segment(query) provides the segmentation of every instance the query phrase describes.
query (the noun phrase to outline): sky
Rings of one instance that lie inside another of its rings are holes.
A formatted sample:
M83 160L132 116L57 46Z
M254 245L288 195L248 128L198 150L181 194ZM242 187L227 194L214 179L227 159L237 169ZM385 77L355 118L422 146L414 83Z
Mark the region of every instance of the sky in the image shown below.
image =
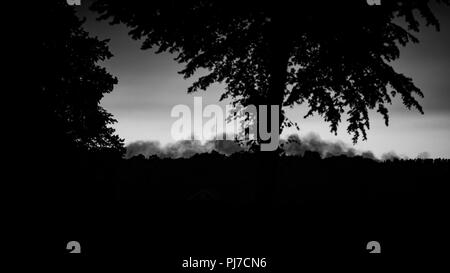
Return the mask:
M281 137L294 133L304 136L312 132L317 134L326 141L342 141L359 150L369 150L379 157L383 154L394 151L398 155L414 158L420 153L427 152L433 158L450 158L450 72L450 7L439 7L435 12L441 24L441 32L436 32L434 28L423 28L416 36L420 39L420 44L410 44L401 50L400 59L392 63L395 70L413 78L414 82L425 94L425 98L419 100L426 115L422 115L417 111L408 111L397 96L392 105L387 105L390 112L390 125L386 127L381 116L374 111L370 115L371 127L368 133L368 141L359 141L354 147L350 136L346 131L347 124L344 117L336 136L330 132L328 124L319 116L303 119L307 108L299 106L287 111L287 116L300 125L300 131L286 129ZM155 54L156 49L140 50L141 42L129 38L127 28L122 25L110 25L104 21L95 21L96 15L87 9L87 2L82 1L82 5L76 8L79 16L87 18L84 27L92 36L96 36L100 39L110 39L109 46L114 57L100 64L119 80L113 91L102 99L101 105L117 119L117 123L113 125L120 137L125 139L125 145L139 140L148 141L158 141L162 144L172 143L171 128L177 118L171 117L171 111L174 106L180 104L188 105L193 110L194 96L202 96L203 106L216 103L224 108L229 101L218 102L225 87L223 84L215 84L205 91L187 94L187 89L202 72L186 80L178 72L185 67L172 59L176 56L168 53Z

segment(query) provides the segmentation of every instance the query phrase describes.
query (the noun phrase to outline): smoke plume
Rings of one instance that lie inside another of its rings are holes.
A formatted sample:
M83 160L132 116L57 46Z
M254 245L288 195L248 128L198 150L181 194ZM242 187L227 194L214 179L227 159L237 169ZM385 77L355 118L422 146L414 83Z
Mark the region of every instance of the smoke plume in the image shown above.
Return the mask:
M144 155L145 157L156 156L162 158L188 158L196 154L209 153L213 151L226 155L230 155L237 152L248 150L248 146L247 148L232 140L224 140L212 139L203 144L197 140L184 140L162 146L158 141L139 141L131 143L126 146L126 153L125 158L129 158L139 155ZM398 155L393 151L383 154L379 160L371 151L360 151L341 141L332 142L321 139L319 135L314 133L310 133L305 136L300 138L297 134L293 134L284 139L280 139L280 146L286 156L302 156L307 152L316 152L323 158L338 156L345 156L350 157L359 156L374 160L389 161L399 159L407 159L407 156ZM419 154L417 158L422 159L430 158L428 152L424 152Z
M131 143L126 146L126 151L125 158L130 158L139 155L144 155L145 157L156 156L163 158L188 158L196 154L207 153L214 151L225 155L229 155L244 150L239 144L231 140L218 140L212 139L203 144L197 140L183 140L163 146L158 141L139 141Z

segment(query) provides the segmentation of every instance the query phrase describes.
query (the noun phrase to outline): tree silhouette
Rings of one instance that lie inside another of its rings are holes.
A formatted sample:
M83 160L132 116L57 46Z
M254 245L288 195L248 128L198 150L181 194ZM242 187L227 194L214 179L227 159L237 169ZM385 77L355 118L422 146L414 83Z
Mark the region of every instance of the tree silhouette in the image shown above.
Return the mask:
M47 1L39 4L40 17L38 21L33 22L39 31L37 47L32 50L40 66L36 73L36 91L32 95L34 102L33 116L39 120L39 131L41 139L45 139L49 145L61 145L65 147L93 151L108 149L124 153L123 140L114 134L114 129L108 126L115 122L111 114L102 108L99 104L104 94L111 92L118 80L97 63L111 57L107 44L108 40L102 41L90 36L82 27L83 21L76 16L74 8L70 6L64 1Z
M289 107L299 104L307 104L309 109L306 117L316 114L321 115L335 134L344 112L348 115L348 133L352 134L354 143L361 137L366 140L366 131L369 127L369 110L376 109L384 118L387 126L389 119L387 105L398 93L407 109L415 108L423 114L422 108L414 96L423 96L422 91L413 84L412 79L395 71L389 63L399 57L399 46L418 41L411 33L419 31L419 17L424 17L426 24L439 28L439 23L430 9L428 0L402 1L384 1L378 6L369 6L365 0L335 1L257 1L207 1L203 0L132 2L97 0L91 8L100 13L100 19L112 19L111 24L124 23L131 28L130 35L135 39L143 39L142 49L155 47L161 52L177 53L175 60L186 65L180 73L187 78L200 68L208 68L209 74L199 78L187 91L204 90L214 82L225 82L228 87L220 99L229 98L245 106L249 104L268 104ZM284 111L280 109L280 129L295 124L285 118ZM399 24L397 18L404 19L405 24ZM450 3L446 0L437 2Z

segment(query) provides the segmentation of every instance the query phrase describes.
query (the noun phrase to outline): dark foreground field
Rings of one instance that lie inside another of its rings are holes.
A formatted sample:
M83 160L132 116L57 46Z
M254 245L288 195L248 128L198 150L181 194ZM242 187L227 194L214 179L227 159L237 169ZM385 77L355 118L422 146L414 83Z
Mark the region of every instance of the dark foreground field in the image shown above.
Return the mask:
M228 256L268 257L270 268L247 272L282 272L293 269L301 270L308 262L320 267L333 265L324 261L338 258L341 262L353 264L364 262L361 270L380 261L412 266L411 261L424 261L425 257L437 257L445 252L446 216L444 202L447 198L446 184L449 176L449 160L403 160L380 162L358 157L333 157L322 159L315 153L307 153L302 157L281 157L275 160L244 153L227 157L217 154L200 154L188 159L167 159L136 157L124 159L106 154L98 154L79 158L69 166L62 160L50 165L39 164L40 173L48 178L39 182L39 193L44 192L42 198L27 207L35 219L28 226L35 241L42 245L42 253L52 253L74 266L86 261L113 268L118 264L134 267L156 269L160 272L199 272L183 270L181 261L189 256L224 258ZM64 256L66 240L79 240L84 247L85 255L75 261L72 256ZM372 240L378 240L383 246L383 256L376 258L367 254L366 243ZM37 173L21 174L36 177ZM323 262L311 262L318 258Z

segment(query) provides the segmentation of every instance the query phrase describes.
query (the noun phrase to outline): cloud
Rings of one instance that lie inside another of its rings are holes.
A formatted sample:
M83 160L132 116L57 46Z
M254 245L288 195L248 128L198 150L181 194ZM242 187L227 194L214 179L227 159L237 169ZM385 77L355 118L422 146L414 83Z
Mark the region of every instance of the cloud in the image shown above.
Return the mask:
M282 149L284 150L286 155L298 155L303 156L306 151L316 152L320 154L322 158L334 156L344 155L349 157L353 157L362 153L359 153L353 148L341 141L333 142L326 141L321 139L319 135L314 133L311 133L300 139L300 138L297 134L293 134L288 137L287 140L281 140Z
M145 156L146 157L148 157L152 155L161 156L162 154L162 149L160 143L156 141L137 141L127 145L126 148L125 158L130 158L141 154Z
M403 160L409 159L408 158L408 157L404 155L399 155L394 152L395 151L392 151L382 154L381 159L383 161Z
M427 152L421 152L421 154L420 152L416 158L419 159L428 159L430 158L430 154Z
M328 141L322 140L318 134L314 133L311 133L302 138L295 134L291 135L285 140L281 140L282 147L286 155L303 156L306 151L319 153L322 158L337 156L345 156L350 157L359 156L370 159L374 160L378 160L374 154L370 151L359 151L347 144L341 141L332 142Z
M231 154L245 150L246 149L234 141L230 140L211 140L207 142L207 145L211 145L213 150L226 155L231 155Z

